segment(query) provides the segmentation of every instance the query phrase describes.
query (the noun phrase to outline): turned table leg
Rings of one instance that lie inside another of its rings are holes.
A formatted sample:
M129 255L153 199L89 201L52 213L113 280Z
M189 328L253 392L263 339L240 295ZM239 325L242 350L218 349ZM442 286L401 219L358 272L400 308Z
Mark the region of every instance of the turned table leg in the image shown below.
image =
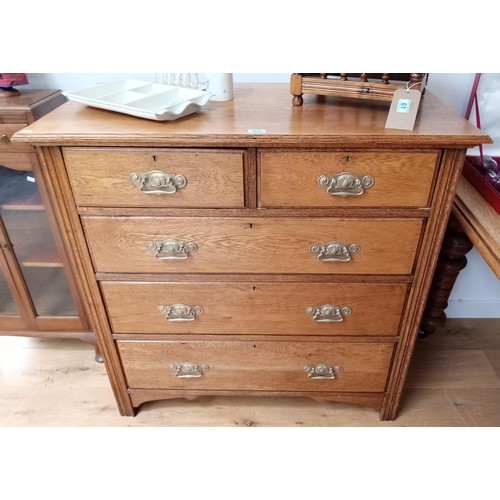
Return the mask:
M425 338L430 334L435 332L437 326L446 322L446 315L444 311L448 305L448 300L452 290L460 271L466 267L467 263L466 254L474 247L453 215L451 215L449 220L429 294L420 327L419 338Z

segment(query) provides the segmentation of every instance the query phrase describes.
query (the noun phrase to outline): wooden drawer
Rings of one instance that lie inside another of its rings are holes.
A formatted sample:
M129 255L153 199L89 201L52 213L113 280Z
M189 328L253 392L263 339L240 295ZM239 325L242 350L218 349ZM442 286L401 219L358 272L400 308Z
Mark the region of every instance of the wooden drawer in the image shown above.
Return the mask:
M156 282L152 283L124 282L102 282L101 286L113 331L117 333L216 334L347 335L397 335L399 327L400 318L406 298L407 284L286 283L250 282Z
M327 152L313 151L307 152L289 151L283 152L261 151L259 156L260 176L260 206L267 207L353 207L357 206L374 207L425 207L429 205L430 192L439 156L436 152ZM354 183L356 187L350 191L358 194L345 196L339 194ZM346 173L350 175L337 176Z
M180 389L286 391L311 391L384 392L393 350L393 343L297 342L292 340L288 342L276 341L191 341L187 342L151 341L117 341L118 348L129 388L141 389ZM317 376L331 367L335 378L315 378L306 371L315 365L329 365L322 370L321 366L316 367Z
M236 150L215 151L150 149L66 148L64 154L68 173L77 205L84 206L151 207L244 207L243 152ZM148 178L142 188L131 180L133 175L138 183L138 173L144 179ZM157 181L164 186L158 188ZM162 172L155 176L154 171Z
M9 125L14 124L21 124L19 128L24 128L29 120L26 112L10 109L3 107L0 114L0 126L5 124Z
M0 153L5 152L12 151L29 150L33 150L33 147L24 143L18 143L11 140L12 136L18 131L27 126L27 123L22 123L20 124L0 124Z
M331 274L411 274L422 227L421 219L361 219L305 218L300 219L282 218L245 218L105 217L82 217L96 272L233 273L286 273L299 274L310 273ZM180 260L160 259L162 249L173 246L161 244L169 240L181 241L186 249L192 248L191 252L166 253L165 257L178 257ZM335 255L339 247L325 244L340 241L346 248ZM333 261L324 258L341 259Z
M0 165L7 167L11 169L23 171L32 171L38 162L38 157L34 151L20 151L12 149L0 150Z

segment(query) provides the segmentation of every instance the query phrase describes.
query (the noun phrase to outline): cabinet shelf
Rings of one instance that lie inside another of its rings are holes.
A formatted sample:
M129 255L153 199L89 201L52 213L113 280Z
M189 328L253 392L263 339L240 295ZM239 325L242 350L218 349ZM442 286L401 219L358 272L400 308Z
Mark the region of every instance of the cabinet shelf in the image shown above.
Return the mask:
M4 218L4 222L10 231L11 237L11 241L19 263L25 267L62 267L63 265L48 223L44 213L40 212L35 212L29 215L25 212L9 212Z
M73 299L68 287L63 269L32 268L25 271L26 279L30 286L32 300L36 308L38 316L45 317L50 316L69 317L78 316Z
M9 170L4 167L0 167L0 210L45 210L35 182L27 180L29 173Z
M0 273L0 315L12 315L14 316L18 314L18 310L12 295L8 287L7 283Z
M77 313L74 302L66 284L66 279L62 269L30 269L26 276L31 286L31 296L39 316L44 317L76 317ZM19 312L12 296L6 287L6 283L0 281L0 316L16 316Z

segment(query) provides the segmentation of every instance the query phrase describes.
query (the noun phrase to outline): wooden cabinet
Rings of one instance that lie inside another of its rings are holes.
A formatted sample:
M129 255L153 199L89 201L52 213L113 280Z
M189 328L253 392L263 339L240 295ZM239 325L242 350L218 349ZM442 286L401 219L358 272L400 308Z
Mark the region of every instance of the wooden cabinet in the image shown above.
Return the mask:
M104 359L121 414L133 416L143 401L207 395L243 395L298 396L368 405L379 411L381 419L395 419L421 317L466 149L490 139L448 109L429 92L424 96L414 132L385 130L387 103L362 103L334 97L324 100L305 95L306 105L293 108L285 85L236 85L234 102L210 102L202 112L170 123L159 123L67 103L15 136L19 143L39 145L45 160L44 171L84 302L103 349Z
M0 98L0 246L0 334L78 338L95 343L95 336L90 332L62 243L58 225L52 213L51 201L47 194L38 154L33 146L12 141L12 137L15 133L62 104L66 100L58 90L26 90L17 96Z

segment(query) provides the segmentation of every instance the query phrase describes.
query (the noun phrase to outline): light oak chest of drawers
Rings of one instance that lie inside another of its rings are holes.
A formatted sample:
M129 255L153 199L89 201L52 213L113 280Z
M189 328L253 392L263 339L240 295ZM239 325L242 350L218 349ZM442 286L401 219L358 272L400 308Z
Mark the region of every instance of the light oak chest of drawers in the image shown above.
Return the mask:
M380 412L380 419L395 419L437 256L467 148L490 139L427 93L413 132L385 130L387 103L361 103L339 98L321 100L308 95L304 107L291 107L287 86L279 84L236 85L234 102L210 103L202 112L174 122L157 123L69 103L16 135L16 140L41 146L45 160L44 172L57 205L58 215L100 345L121 414L133 416L143 401L211 395L285 395L369 405Z

